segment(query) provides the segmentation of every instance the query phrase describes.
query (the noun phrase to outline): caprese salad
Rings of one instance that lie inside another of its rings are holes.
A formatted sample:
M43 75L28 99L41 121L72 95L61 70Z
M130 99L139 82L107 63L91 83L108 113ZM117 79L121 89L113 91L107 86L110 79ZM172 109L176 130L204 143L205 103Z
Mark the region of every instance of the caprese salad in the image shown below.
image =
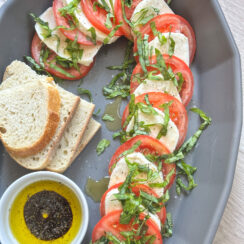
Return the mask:
M163 237L168 237L172 234L170 216L166 211L165 205L169 198L169 189L175 181L177 193L191 190L196 186L193 176L196 168L185 163L183 158L193 149L204 129L211 123L211 119L202 111L197 108L190 109L201 117L202 123L196 133L185 142L188 125L188 118L186 108L192 97L194 86L194 78L189 66L193 61L196 49L196 41L194 31L188 22L180 16L175 14L166 2L162 0L54 0L53 5L38 17L34 15L36 33L33 39L31 49L36 68L44 68L48 73L64 79L73 80L78 79L86 75L92 67L96 55L103 44L109 44L115 41L121 36L127 37L133 45L133 55L137 63L129 76L130 86L122 84L122 87L114 87L118 79L124 80L128 78L128 67L135 60L129 60L127 54L123 65L117 68L123 72L118 74L104 91L108 98L119 96L126 97L129 89L130 101L123 114L122 121L122 130L113 136L120 137L122 144L116 151L109 164L109 171L110 179L108 189L104 194L101 200L100 211L102 217L93 230L91 243L97 244L102 243L134 243L138 244L149 243L154 244L163 243ZM186 178L188 184L183 183L182 176Z

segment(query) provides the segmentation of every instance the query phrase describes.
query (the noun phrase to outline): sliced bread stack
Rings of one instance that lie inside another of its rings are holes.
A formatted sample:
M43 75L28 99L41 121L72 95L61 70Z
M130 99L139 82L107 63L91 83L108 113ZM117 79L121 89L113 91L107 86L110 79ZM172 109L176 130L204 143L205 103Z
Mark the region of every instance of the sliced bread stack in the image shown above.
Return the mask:
M40 85L50 87L55 90L56 90L60 98L59 120L56 127L55 133L52 134L48 142L38 150L30 154L21 155L12 150L7 147L6 148L9 153L14 160L24 167L29 169L36 170L45 169L61 173L65 171L84 148L100 128L100 124L91 118L94 108L94 104L90 103L67 91L54 83L52 78L45 76L36 74L31 68L24 63L19 61L13 61L6 69L4 75L2 84L0 86L0 93L4 94L4 93L20 89L24 90L26 86L35 86ZM3 139L1 138L4 145L6 145ZM29 126L34 126L31 122Z

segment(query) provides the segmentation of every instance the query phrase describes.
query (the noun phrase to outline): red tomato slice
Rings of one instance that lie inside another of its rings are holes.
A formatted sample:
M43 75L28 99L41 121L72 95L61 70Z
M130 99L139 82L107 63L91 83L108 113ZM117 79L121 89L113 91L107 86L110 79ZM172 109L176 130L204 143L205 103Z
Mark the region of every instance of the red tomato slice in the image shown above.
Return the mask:
M154 107L162 111L165 110L159 105L161 105L168 102L173 101L173 102L169 108L170 118L175 124L177 127L179 131L179 140L177 146L178 149L181 146L185 139L187 131L188 123L188 119L187 112L184 106L179 100L172 96L171 95L159 92L149 92L148 95L149 101L152 105ZM126 119L129 114L129 107L128 104L123 113L122 120L122 128ZM145 95L147 94L143 94L138 96L135 98L135 103L141 102L146 104L145 99Z
M94 62L88 66L80 65L79 66L80 70L79 71L74 68L72 68L68 69L56 64L58 66L73 76L72 78L65 75L50 67L48 63L45 63L45 70L46 70L51 74L62 79L71 80L77 80L87 75L87 74L93 66ZM35 34L32 41L31 52L33 58L39 65L40 63L40 54L42 43L37 34ZM54 60L57 55L53 52L51 52L51 54L48 59L48 61Z
M108 232L112 234L118 238L120 240L125 240L125 239L120 233L120 232L125 231L132 231L135 227L135 229L139 227L136 226L131 224L120 224L119 219L120 221L120 215L122 211L121 210L117 210L109 213L100 219L100 220L96 225L93 230L92 237L92 241L94 242L98 240ZM153 244L162 244L163 242L160 231L154 221L150 219L149 218L146 222L147 227L148 225L148 229L146 235L146 236L150 235L154 235L156 238ZM144 219L145 215L141 214L139 219Z
M159 15L155 17L151 20L143 27L142 27L140 31L143 37L145 34L149 35L149 39L148 40L149 42L155 38L155 36L154 36L151 28L150 25L151 22L155 22L156 29L160 32L163 33L168 32L179 33L179 32L185 35L188 39L189 44L190 60L190 64L193 61L196 49L196 41L195 34L190 24L182 17L178 15L172 14L162 14L164 15ZM135 39L134 46L134 52L137 52L137 42Z
M121 27L120 28L124 35L126 37L130 40L133 40L133 37L131 33L131 29L127 22L124 20L123 16L123 12L122 7L121 0L115 0L114 6L114 10L115 14L116 22L118 25L121 21L123 23ZM132 4L130 8L126 6L125 7L125 14L127 19L130 20L134 11L136 7L142 0L132 0Z
M170 152L159 140L158 140L146 135L139 135L132 138L120 146L116 151L110 161L109 166L109 175L111 175L113 167L113 165L117 163L118 162L120 158L119 156L125 151L126 151L132 147L136 142L141 141L141 143L137 149L136 148L135 152L140 152L144 154L144 155L151 154L158 156L171 153ZM163 170L164 179L173 169L176 173L176 168L175 164L167 164L163 163L162 172ZM174 181L176 174L174 173L171 177L169 183L165 188L165 191L169 189L172 185Z
M132 187L132 192L137 196L141 195L140 194L140 191L144 191L146 193L158 198L158 196L149 186L140 184ZM109 188L104 194L101 200L100 207L100 213L102 217L105 215L105 200L108 193L112 190L117 188L124 183L121 182ZM157 213L158 216L162 224L164 224L167 216L166 215L166 210L165 206L162 206L161 211Z
M97 2L94 0L81 0L81 3L82 9L87 18L93 26L100 30L102 32L106 34L109 34L116 25L114 24L112 20L111 19L112 24L112 28L110 29L108 29L105 25L105 24L107 17L107 12L103 9L96 6L97 11L95 11L93 10L93 6L94 2ZM115 34L115 36L119 36L123 34L119 29Z
M174 56L170 57L169 55L163 55L164 60L166 65L171 67L172 70L174 74L177 74L178 72L182 73L183 79L184 77L184 82L181 89L180 94L182 102L184 106L188 105L192 97L194 88L194 80L193 75L191 71L187 65L180 59ZM137 80L133 78L135 74L139 74L143 75L144 73L140 63L138 63L134 69L131 77L130 90L131 94L133 93L140 84ZM156 56L152 56L151 64L155 64L157 62L156 60ZM148 71L156 70L156 68L148 67Z
M77 42L80 44L90 46L95 45L91 41L87 39L86 35L81 32L81 31L77 29L71 30L60 29L63 34L69 39L74 41L77 36ZM64 7L63 1L61 0L54 0L53 3L53 11L56 22L58 26L65 26L66 28L70 28L70 25L68 19L67 19L60 14L59 9L63 7Z

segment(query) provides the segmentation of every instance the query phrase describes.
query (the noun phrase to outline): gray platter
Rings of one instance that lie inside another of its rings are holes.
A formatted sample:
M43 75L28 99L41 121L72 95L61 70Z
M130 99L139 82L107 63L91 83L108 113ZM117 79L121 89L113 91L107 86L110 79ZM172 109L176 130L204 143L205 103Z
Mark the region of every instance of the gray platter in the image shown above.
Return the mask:
M197 52L192 68L195 79L195 88L192 101L188 107L198 106L212 117L213 123L203 135L193 153L187 158L187 162L199 167L195 175L198 186L191 194L177 197L174 188L171 191L172 197L166 209L173 214L174 228L174 236L164 242L168 244L182 244L211 243L213 239L229 195L234 174L240 138L242 119L241 73L239 54L218 2L214 0L187 0L183 1L173 0L172 9L178 14L186 18L192 25L196 33L197 43ZM6 66L15 59L22 60L23 55L30 55L30 45L34 32L34 24L28 15L31 11L38 15L51 5L52 0L8 0L0 10L0 76L1 78ZM103 138L112 139L112 132L108 131L100 116L99 120L102 124L102 128L89 145L81 154L65 174L79 185L83 191L88 175L97 180L107 175L108 163L111 157L119 145L119 141L113 141L109 149L99 157L96 154L95 149L98 142ZM105 99L102 94L102 87L110 81L112 76L115 72L107 70L105 66L121 64L126 44L126 40L122 38L114 44L103 47L97 56L95 65L89 74L84 80L83 87L92 90L96 107L104 111L105 105L111 101ZM5 190L14 180L30 172L18 166L9 156L0 144L0 196ZM83 243L88 244L90 239L93 228L100 218L98 203L94 203L92 199L86 196L90 210L90 219L88 231ZM199 127L200 122L196 115L189 114L189 124L188 137ZM77 93L76 89L79 82L64 82L63 87L70 91Z

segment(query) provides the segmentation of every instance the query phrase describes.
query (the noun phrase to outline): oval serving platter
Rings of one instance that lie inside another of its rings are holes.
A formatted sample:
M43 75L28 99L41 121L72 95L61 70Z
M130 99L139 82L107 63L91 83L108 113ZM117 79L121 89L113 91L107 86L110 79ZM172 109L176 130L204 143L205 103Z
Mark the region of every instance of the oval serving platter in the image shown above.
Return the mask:
M173 214L174 233L172 238L165 240L165 244L180 244L211 243L215 234L231 189L239 146L242 118L241 73L239 54L218 2L214 0L205 1L197 0L173 0L172 9L178 14L186 18L194 28L197 40L197 50L195 59L191 67L195 78L195 88L193 98L188 107L197 106L204 110L212 119L212 124L202 136L197 146L192 154L188 156L187 161L196 166L198 170L195 176L198 187L188 195L177 197L174 186L171 191L171 198L166 209ZM53 1L43 0L8 0L0 9L0 79L8 64L15 59L23 60L23 55L30 55L30 45L34 32L34 24L29 15L30 11L39 16ZM115 140L102 156L97 156L95 150L98 143L103 137L112 141L112 132L108 131L100 116L96 118L103 124L101 129L72 165L64 174L73 180L84 190L88 176L94 179L99 180L108 174L107 169L108 163L120 142ZM108 66L122 63L124 53L127 41L122 37L115 44L104 46L97 56L95 64L91 71L83 80L82 86L92 92L96 109L101 109L103 114L106 105L112 101L106 100L102 94L102 89L111 79L116 72L105 69ZM10 158L1 145L0 150L0 197L12 181L30 172L19 166ZM90 220L87 233L83 243L88 244L90 240L93 228L100 218L99 203L95 203L90 197L86 196L89 208ZM196 115L189 113L189 122L188 136L192 135L198 127L200 123ZM66 89L77 94L77 88L80 81L70 81L60 84ZM126 103L122 104L121 112Z

